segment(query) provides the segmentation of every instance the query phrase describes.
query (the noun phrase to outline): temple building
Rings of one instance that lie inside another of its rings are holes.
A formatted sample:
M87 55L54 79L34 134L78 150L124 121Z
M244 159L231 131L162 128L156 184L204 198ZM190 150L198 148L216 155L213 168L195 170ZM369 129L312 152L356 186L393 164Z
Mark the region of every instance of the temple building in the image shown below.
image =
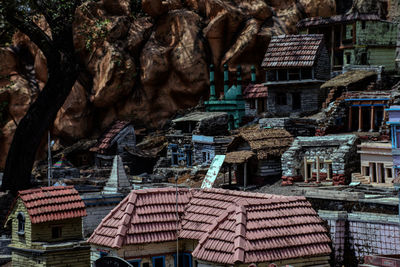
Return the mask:
M242 91L241 66L237 66L237 81L236 85L229 86L229 81L228 66L224 64L224 93L221 99L217 99L216 95L214 73L214 65L210 65L210 96L209 100L204 102L207 112L224 112L228 113L229 117L229 126L228 124L229 130L239 128L242 121L242 118L245 114L245 102L243 98Z
M347 104L347 127L348 131L355 131L364 132L368 131L372 132L374 131L378 131L385 119L386 115L385 107L387 107L389 102L391 98L391 91L353 91L351 92L344 93L342 97Z
M351 180L351 174L357 170L359 165L356 142L358 137L349 133L348 135L334 135L306 137L297 137L290 148L283 154L281 159L282 163L282 175L283 185L290 185L297 181L309 182L314 181L318 183L322 181L329 181L336 185L341 185L348 184Z
M400 177L399 173L400 169L400 106L391 106L391 107L385 110L389 115L389 121L386 123L389 124L391 128L391 138L392 152L393 162L394 174L394 178L398 178Z
M385 71L393 71L395 68L396 48L397 33L398 31L397 26L394 22L382 20L378 15L374 14L351 13L353 14L340 15L324 18L320 17L308 18L299 21L297 25L300 33L315 34L323 34L330 58L331 66L332 71L341 71L343 66L348 65L368 65L383 66Z
M393 186L393 168L392 147L390 143L380 142L368 142L362 144L358 146L358 152L360 155L361 169L361 173L352 173L352 182L359 182L367 184L377 184L384 185Z
M270 43L261 66L266 70L266 81L263 85L268 87L267 111L278 116L288 116L293 114L304 115L318 112L326 98L328 90L319 88L324 82L330 78L329 59L322 34L306 34L304 35L287 35L273 36Z

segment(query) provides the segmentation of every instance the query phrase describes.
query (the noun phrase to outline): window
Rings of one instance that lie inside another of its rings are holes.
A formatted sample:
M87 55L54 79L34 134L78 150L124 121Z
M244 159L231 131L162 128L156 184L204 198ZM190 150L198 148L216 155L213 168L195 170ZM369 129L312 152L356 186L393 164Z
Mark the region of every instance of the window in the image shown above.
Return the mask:
M302 68L301 71L301 78L304 79L312 79L312 68Z
M136 259L132 260L128 260L129 263L134 267L140 267L140 264L141 260L139 259Z
M192 258L191 254L187 253L179 253L179 267L192 267ZM174 254L174 266L176 267L177 265L176 258L176 254Z
M250 109L255 109L255 99L250 99Z
M324 168L324 163L319 163L319 168L322 169Z
M370 170L369 166L366 166L365 169L365 175L363 176L369 176L370 174Z
M165 267L165 256L155 256L157 257L152 257L152 263L153 267Z
M21 212L19 212L17 216L18 224L18 235L24 235L25 225L25 217L23 213Z
M362 29L364 30L366 27L366 22L364 21L362 21Z
M367 57L367 53L362 53L361 56L360 64L363 65L367 65L368 63Z
M300 69L290 69L288 70L289 76L289 80L300 80Z
M62 234L62 230L61 226L54 226L56 227L52 227L52 238L57 239L55 238L60 238Z
M351 60L351 54L350 53L346 53L346 63L349 64L350 64Z
M387 178L392 178L392 169L391 168L387 168Z
M286 94L284 93L277 93L276 96L276 104L279 105L286 105L287 103Z
M204 162L208 161L207 160L207 153L206 152L202 152L203 163Z
M288 70L278 70L278 81L286 81L287 79L287 74L288 76L287 71Z

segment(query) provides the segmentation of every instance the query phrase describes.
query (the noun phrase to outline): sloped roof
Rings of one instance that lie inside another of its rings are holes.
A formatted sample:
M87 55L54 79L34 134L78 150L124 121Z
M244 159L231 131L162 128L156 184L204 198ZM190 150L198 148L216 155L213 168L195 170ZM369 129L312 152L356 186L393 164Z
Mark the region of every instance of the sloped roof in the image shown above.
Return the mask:
M88 240L89 243L114 248L120 248L126 245L162 242L171 241L176 239L176 225L177 221L176 214L176 188L153 188L155 189L134 190L105 217ZM182 216L185 205L189 202L190 196L190 189L178 188L178 207L179 215Z
M293 141L293 136L287 131L283 129L250 129L241 131L239 135L235 137L227 149L228 153L234 151L237 145L242 142L248 142L252 151L256 153L258 159L266 159L270 156L281 156L291 145Z
M107 149L108 149L112 146L114 142L113 141L116 136L126 127L131 124L130 121L127 121L117 120L106 130L98 140L96 144L89 150L93 152L104 153L105 153Z
M303 34L301 35L287 35L273 36L270 42L261 66L265 68L280 68L303 67L312 67L314 64L317 57L318 50L323 43L323 34Z
M49 187L44 187L19 191L16 201L19 197L27 209L30 219L33 224L81 217L87 215L85 205L76 189L72 186L53 186ZM12 210L16 202L15 201L11 209Z
M201 191L195 191L183 217L180 238L200 240L192 255L201 260L225 264L267 262L286 259L322 255L328 255L331 251L329 246L330 240L321 220L309 202L303 197L291 197L216 189L205 189Z
M178 188L178 208L181 219L179 238L196 240L200 242L193 252L193 256L199 259L218 263L231 264L237 262L252 263L320 255L328 255L331 251L329 246L330 240L321 220L304 197L292 197L218 189L188 189ZM116 207L105 217L88 240L92 244L116 248L132 244L156 243L176 240L176 224L177 220L175 210L176 193L174 188L156 188L144 190L134 190Z
M245 89L243 95L243 96L245 99L256 98L266 98L268 95L268 88L266 85L262 84L249 84Z
M324 17L316 17L306 18L298 22L297 25L298 28L304 28L313 26L326 25L342 23L346 23L356 21L381 21L381 19L377 14L357 13L352 13L350 14L337 15L329 17L322 18Z
M361 70L352 70L341 74L329 80L323 84L322 83L321 88L340 87L347 87L352 84L356 83L360 83L364 81L365 80L376 80L377 74L377 73L373 71Z
M255 155L255 153L251 151L234 151L226 154L224 162L232 164L238 164L246 162Z

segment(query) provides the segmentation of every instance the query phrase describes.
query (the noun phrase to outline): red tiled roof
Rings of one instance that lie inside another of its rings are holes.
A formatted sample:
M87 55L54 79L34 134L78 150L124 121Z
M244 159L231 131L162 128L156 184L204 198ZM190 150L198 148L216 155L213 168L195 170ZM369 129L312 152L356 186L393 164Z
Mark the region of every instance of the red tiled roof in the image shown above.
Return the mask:
M197 259L224 264L265 262L285 259L323 255L328 255L331 251L329 246L330 240L321 220L304 197L291 197L217 189L184 189L180 188L178 200L179 215L183 217L180 223L179 238L198 240L198 245L192 253ZM154 243L176 240L175 188L156 188L158 189L134 190L115 208L105 217L89 239L89 243L116 248L131 244Z
M381 21L381 18L376 14L356 13L352 13L350 14L338 15L324 18L322 17L313 17L304 19L298 22L297 25L298 28L302 28L321 25L328 25L340 23L346 23L356 21Z
M255 98L266 98L268 95L268 88L266 85L262 84L249 84L245 89L243 93L243 97L246 99Z
M106 130L99 139L97 143L89 150L91 151L101 153L105 153L106 150L113 144L113 140L120 132L122 130L131 123L129 122L131 121L122 121L118 120L113 123L111 127Z
M17 198L21 198L22 201L27 209L28 213L33 224L67 219L81 217L87 215L84 202L82 200L77 190L72 186L54 186L50 187L44 187L20 191Z
M269 68L302 67L313 67L319 49L323 42L323 34L304 34L302 35L287 35L273 36L271 40L263 61L262 63L262 67Z
M329 246L330 240L321 220L309 202L303 197L292 197L280 196L215 189L207 189L195 192L186 210L185 215L182 221L181 238L194 239L199 240L199 244L193 252L193 256L201 260L225 264L233 264L237 262L248 263L267 262L286 259L322 255L328 255L331 251Z
M176 215L176 188L153 188L155 189L138 190L134 190L117 206L105 217L88 240L90 243L108 247L119 248L125 245L171 241L176 239L176 224L177 220ZM188 188L178 188L178 211L180 218L183 213L185 205L189 202L191 193Z

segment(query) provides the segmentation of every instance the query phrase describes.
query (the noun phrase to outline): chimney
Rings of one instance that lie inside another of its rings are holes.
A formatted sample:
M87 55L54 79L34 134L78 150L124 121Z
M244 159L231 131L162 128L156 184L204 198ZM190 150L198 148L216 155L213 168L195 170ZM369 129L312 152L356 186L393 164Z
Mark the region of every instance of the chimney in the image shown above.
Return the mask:
M237 82L238 94L238 98L241 98L242 96L242 84L241 69L241 65L238 65L237 68Z
M256 70L254 65L252 65L251 68L251 84L255 84L256 82Z
M214 66L212 63L210 66L210 96L209 100L216 100L215 90L215 86L214 71Z
M224 98L226 94L229 89L229 81L228 66L227 64L224 64Z

